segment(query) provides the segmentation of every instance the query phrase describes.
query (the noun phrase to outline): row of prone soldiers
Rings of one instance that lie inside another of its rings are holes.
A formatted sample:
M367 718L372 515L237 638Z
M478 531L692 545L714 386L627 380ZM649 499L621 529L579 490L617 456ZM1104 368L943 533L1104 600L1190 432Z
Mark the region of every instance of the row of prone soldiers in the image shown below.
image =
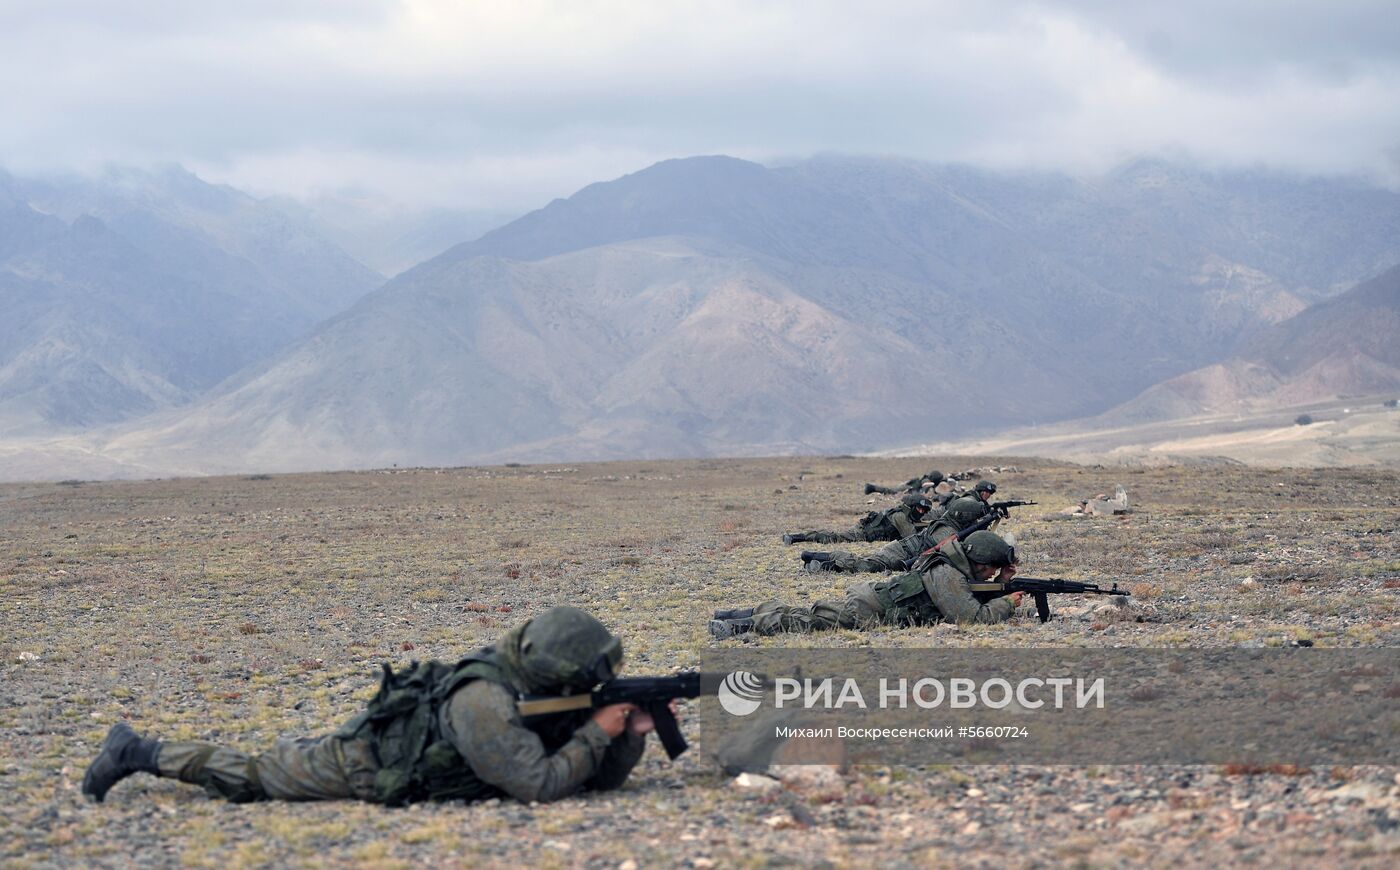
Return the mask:
M783 543L890 542L875 552L862 556L843 550L802 552L801 558L809 571L864 572L896 572L888 579L865 581L849 588L843 601L821 601L807 608L770 601L753 607L714 611L708 632L718 640L746 633L805 632L838 628L858 629L881 625L923 625L941 621L990 623L1007 620L1021 603L1022 593L978 598L972 584L1005 583L1015 574L1017 558L1013 545L986 528L1008 515L1008 508L1035 503L1026 501L992 501L998 487L983 479L966 491L935 469L898 487L865 486L865 493L901 494L899 504L884 510L870 511L851 529L835 531L819 530L784 534Z
M453 663L422 662L396 674L386 669L380 689L364 710L333 732L310 738L283 738L261 753L251 754L233 747L196 740L164 740L140 734L122 720L113 725L82 780L82 793L99 803L116 784L137 773L184 781L230 801L356 799L386 804L509 797L524 801L550 801L583 791L621 787L642 756L646 735L658 727L656 712L631 703L611 703L527 721L518 708L523 697L588 696L622 668L622 641L592 615L567 605L549 609L506 632L493 643ZM1020 602L1020 592L978 601L968 584L1014 575L1016 555L1011 545L990 531L975 531L958 540L960 533L1003 506L989 500L997 487L986 480L933 506L937 493L924 493L944 480L912 480L898 507L875 513L851 532L789 535L786 540L892 541L878 553L859 558L837 551L806 560L817 568L833 570L903 570L912 556L913 571L854 586L844 601L799 608L770 603L746 610L716 613L710 630L718 635L920 624L939 621L994 622L1008 618ZM752 770L766 769L767 759L754 758Z

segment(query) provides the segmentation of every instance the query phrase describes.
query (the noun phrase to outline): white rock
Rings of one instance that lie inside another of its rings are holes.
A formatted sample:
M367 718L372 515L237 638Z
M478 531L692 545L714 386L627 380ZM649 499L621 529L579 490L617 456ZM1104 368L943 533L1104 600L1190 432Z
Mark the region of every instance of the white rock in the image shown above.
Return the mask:
M773 765L769 767L769 774L774 777L790 790L798 791L839 789L844 788L845 782L838 769L830 765L793 765Z
M782 787L781 783L776 779L763 775L744 772L737 776L733 781L733 786L738 789L751 790L761 793L771 792Z
M1368 782L1352 782L1341 786L1327 793L1328 797L1335 801L1357 801L1368 804L1379 802L1388 797L1384 789L1379 785Z
M783 812L766 817L763 821L765 825L776 830L794 827L796 826L795 820L790 814Z

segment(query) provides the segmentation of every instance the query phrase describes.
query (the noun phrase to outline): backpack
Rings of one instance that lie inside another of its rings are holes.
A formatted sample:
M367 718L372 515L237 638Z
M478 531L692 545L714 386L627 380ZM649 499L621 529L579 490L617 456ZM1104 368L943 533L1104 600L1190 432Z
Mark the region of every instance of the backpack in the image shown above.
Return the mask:
M381 767L375 778L375 802L397 807L423 799L446 800L465 796L481 787L454 745L441 733L437 710L455 690L476 678L505 683L492 649L486 648L453 664L414 661L398 672L385 663L379 689L368 703L366 710L335 733L339 737L369 740Z

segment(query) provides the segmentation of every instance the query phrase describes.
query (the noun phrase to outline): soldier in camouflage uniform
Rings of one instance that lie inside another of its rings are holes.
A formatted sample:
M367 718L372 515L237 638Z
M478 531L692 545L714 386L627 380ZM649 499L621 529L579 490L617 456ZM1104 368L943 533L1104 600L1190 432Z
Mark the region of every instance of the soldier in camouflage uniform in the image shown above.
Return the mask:
M917 492L922 490L926 485L935 487L946 478L941 471L934 469L920 477L912 478L899 487L886 487L867 482L864 487L864 494L880 493L890 495L896 495L908 492Z
M810 569L850 573L893 571L901 571L921 554L992 512L989 502L996 491L995 484L985 480L978 482L970 494L951 500L944 508L929 515L932 521L926 529L888 544L872 554L858 556L848 551L838 550L823 554L823 559L804 560Z
M524 724L515 706L520 694L551 695L585 692L611 677L621 661L621 642L591 615L571 607L556 607L506 633L498 642L453 664L426 662L396 674L389 673L369 708L329 736L279 740L272 750L256 756L214 744L143 739L123 722L113 726L81 785L88 797L101 802L110 788L131 773L142 772L200 785L211 795L233 801L355 799L395 805L424 800L473 800L507 796L523 801L552 801L586 789L619 788L641 757L652 718L629 703L549 717L540 724Z
M974 486L971 492L950 500L944 507L943 512L935 521L954 526L953 532L991 513L993 509L990 505L992 496L998 491L994 482L980 479Z
M785 534L782 541L788 545L799 542L814 542L823 543L864 541L868 542L893 541L916 534L916 525L932 509L933 503L929 498L917 493L910 493L902 497L899 505L882 511L873 511L866 514L854 528L844 531L813 531Z
M1007 620L1020 604L1021 592L980 603L969 588L970 582L1007 581L1015 572L1015 549L994 533L979 530L962 542L952 541L920 563L920 569L882 580L865 581L849 588L843 601L821 601L810 607L789 606L772 600L748 610L717 611L709 624L710 635L721 639L750 631L764 635L786 632L810 632L837 628L862 629L880 625L900 626L925 625L941 621L963 623L992 623Z

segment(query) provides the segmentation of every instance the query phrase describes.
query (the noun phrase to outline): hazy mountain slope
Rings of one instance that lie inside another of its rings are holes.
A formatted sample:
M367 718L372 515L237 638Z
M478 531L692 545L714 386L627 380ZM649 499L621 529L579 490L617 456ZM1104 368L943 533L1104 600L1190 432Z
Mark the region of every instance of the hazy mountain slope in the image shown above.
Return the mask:
M1337 292L1400 261L1400 195L1347 180L1314 179L1269 172L1204 172L1143 160L1100 179L1077 179L1049 173L1005 173L892 159L821 158L774 170L724 156L667 161L613 181L593 185L444 255L462 260L482 253L527 260L632 238L662 235L698 236L731 242L788 262L844 268L868 268L957 290L990 292L1018 302L1059 288L1036 286L1035 263L1051 262L1114 293L1166 308L1215 292L1225 298L1243 290L1239 269L1255 270L1250 286L1257 296L1260 283L1313 300ZM1028 261L1032 267L996 274L1002 262Z
M386 276L392 276L438 255L452 247L508 223L519 214L487 209L417 208L371 196L344 193L318 195L306 200L297 200L287 197L274 197L264 201L283 211L293 219L315 228L319 233L353 255L357 260Z
M1336 297L1317 304L1255 336L1232 358L1163 382L1104 415L1105 422L1143 422L1247 408L1267 408L1318 402L1331 398L1393 391L1400 394L1400 268L1393 268Z
M160 176L120 175L107 181L33 182L6 177L0 187L0 348L0 434L41 434L111 423L187 402L234 372L267 356L378 284L380 278L328 243L232 190L205 185L191 176L173 171Z
M1050 174L1002 174L892 160L823 159L771 169L725 157L671 161L586 189L403 273L277 356L242 372L191 408L146 421L97 448L133 467L162 463L185 471L313 468L507 459L853 450L1096 414L1157 382L1220 360L1366 264L1400 262L1400 196L1278 175L1193 173L1148 163L1091 181ZM1292 240L1331 265L1271 258ZM1277 210L1309 208L1306 228Z
M18 189L34 208L70 221L86 215L99 218L138 249L160 259L169 270L202 289L231 292L257 304L269 305L271 314L295 320L297 330L346 308L384 279L303 222L272 205L228 186L209 184L177 166L156 173L114 168L100 178L22 181Z
M116 455L135 457L154 449L178 459L209 452L236 467L250 461L261 467L290 468L319 463L455 462L532 443L548 443L586 427L598 440L619 437L639 453L702 452L714 443L764 445L777 449L872 437L889 425L910 425L922 412L899 407L900 391L917 382L897 361L916 349L879 328L853 329L803 298L755 262L700 254L680 241L652 240L577 252L531 263L480 257L417 273L423 283L397 282L258 371L225 386L220 395L169 421L120 438L110 446ZM894 347L900 355L865 353L866 345Z

